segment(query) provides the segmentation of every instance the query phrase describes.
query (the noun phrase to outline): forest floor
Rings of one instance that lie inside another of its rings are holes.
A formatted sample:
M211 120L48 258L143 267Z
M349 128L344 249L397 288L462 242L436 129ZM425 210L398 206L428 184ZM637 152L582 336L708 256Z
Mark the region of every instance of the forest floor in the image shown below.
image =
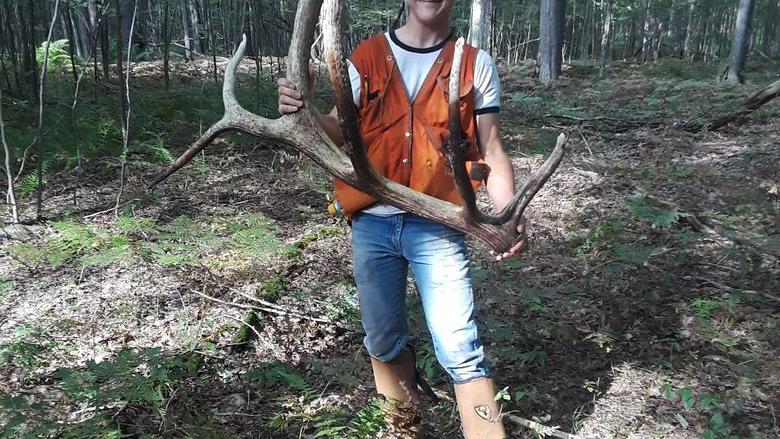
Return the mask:
M159 143L149 142L131 151L130 184L118 219L109 211L117 192L118 160L100 156L85 161L82 186L73 205L74 171L52 169L43 205L48 227L39 238L0 244L0 436L122 437L369 438L382 426L367 357L362 347L348 224L325 214L330 179L309 160L287 149L239 135L229 135L151 193L143 185L193 138L193 133L217 119L218 111L199 116L185 98L191 94L209 95L219 108L219 92L206 78L206 65L179 70L173 91L162 90L157 68L136 79L136 119L156 118ZM520 68L504 69L503 138L521 179L550 152L560 131L570 136L567 158L527 211L531 248L520 257L500 264L491 260L484 245L471 239L473 273L480 328L507 412L586 438L771 438L780 433L780 101L717 133L700 130L706 122L729 111L780 69L752 72L753 85L739 87L714 83L704 68L670 61L650 66L617 65L601 80L591 65L570 66L557 88L541 88ZM458 425L451 384L436 362L416 292L411 287L408 302L420 369L442 399L425 403L425 421L431 438L458 438ZM542 437L548 432L512 425L513 437ZM264 109L273 114L274 87L263 83ZM12 110L8 127L25 116ZM29 192L23 201L29 207L34 197ZM245 78L249 97L253 80Z

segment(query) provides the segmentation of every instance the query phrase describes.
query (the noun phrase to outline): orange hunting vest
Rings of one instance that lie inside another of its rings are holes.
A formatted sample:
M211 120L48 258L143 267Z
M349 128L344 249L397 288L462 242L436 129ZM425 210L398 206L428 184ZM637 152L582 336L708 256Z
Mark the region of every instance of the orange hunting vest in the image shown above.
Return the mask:
M450 40L441 51L414 100L410 102L400 73L388 42L381 33L360 44L353 53L352 60L361 77L361 89L359 115L360 130L370 162L379 173L396 182L428 195L460 205L462 200L455 187L442 147L449 138L448 123L448 96L449 78L454 50L454 40ZM468 143L466 154L467 168L472 176L472 184L476 192L483 177L471 172L473 162L484 162L478 148L473 85L474 67L478 49L465 44L460 85L461 102L460 106L461 124ZM344 215L348 217L378 201L374 198L336 179L335 199L339 204Z

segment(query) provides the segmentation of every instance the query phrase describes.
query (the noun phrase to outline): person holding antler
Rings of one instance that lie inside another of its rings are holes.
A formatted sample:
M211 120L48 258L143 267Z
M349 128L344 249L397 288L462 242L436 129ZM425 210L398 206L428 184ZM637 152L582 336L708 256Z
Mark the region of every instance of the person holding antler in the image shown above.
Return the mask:
M421 437L421 419L414 352L410 346L405 304L408 268L413 272L438 360L453 380L465 439L506 437L495 395L495 387L477 330L467 250L462 232L383 203L337 180L333 207L351 220L355 275L365 336L364 342L370 356L377 390L386 400L388 428L399 437ZM441 147L448 141L448 85L455 44L450 18L454 0L406 0L407 20L404 25L364 41L352 54L349 72L362 135L372 166L385 177L433 197L462 205ZM487 52L465 45L460 80L460 117L464 136L468 141L466 158L474 188L484 182L495 209L500 210L514 197L513 169L500 141L498 120L500 85L496 66ZM279 79L279 111L283 114L294 113L304 106L303 95L291 80ZM338 144L343 141L335 107L329 114L317 114L324 131ZM526 248L526 238L521 221L517 242L509 251L495 256L499 260L512 256Z

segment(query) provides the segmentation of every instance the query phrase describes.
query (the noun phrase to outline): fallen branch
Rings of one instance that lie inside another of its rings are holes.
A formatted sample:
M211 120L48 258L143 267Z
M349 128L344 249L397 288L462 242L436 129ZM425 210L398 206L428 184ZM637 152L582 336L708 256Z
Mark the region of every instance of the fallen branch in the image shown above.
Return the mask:
M247 299L258 303L258 305L249 305L238 303L225 301L211 296L193 289L189 290L203 297L218 303L243 309L262 311L263 312L283 316L290 316L319 323L331 325L348 332L352 330L337 323L331 320L319 317L310 316L299 312L252 297L236 291L238 294Z
M760 296L773 301L780 303L780 297L775 296L769 293L759 291L739 289L740 288L734 288L719 282L709 279L702 277L697 277L697 279L705 284L719 289L725 291L729 292L733 292L750 295Z
M542 437L553 436L562 439L580 439L580 437L572 434L560 431L556 428L546 426L540 423L517 416L509 414L506 414L502 416L511 422L530 429Z
M741 109L735 112L717 119L708 126L708 129L714 131L719 129L737 119L747 116L762 106L780 95L780 80L778 80L758 91L744 102Z

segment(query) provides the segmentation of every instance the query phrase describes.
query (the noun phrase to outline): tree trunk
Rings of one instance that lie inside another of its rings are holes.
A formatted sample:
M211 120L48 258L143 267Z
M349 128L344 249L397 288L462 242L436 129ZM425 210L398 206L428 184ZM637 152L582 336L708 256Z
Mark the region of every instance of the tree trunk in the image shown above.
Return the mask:
M743 74L747 58L750 40L751 24L753 13L755 6L755 0L740 0L739 10L738 8L736 27L733 42L730 66L727 79L732 82L744 83L744 76Z
M689 7L687 19L687 24L685 32L685 36L682 55L683 59L688 59L692 57L691 54L693 37L694 21L694 16L696 8L696 0L689 0Z
M193 42L194 34L192 30L192 24L189 3L187 0L181 0L181 8L182 28L184 37L185 55L185 60L190 61L194 59L193 54Z
M494 0L472 0L471 5L471 10L470 25L468 37L468 43L476 47L484 49L489 52L491 48L492 22L492 17L495 5Z
M206 42L201 31L201 26L202 24L201 19L202 15L200 6L197 0L188 0L190 11L190 16L194 41L194 48L202 54L206 54Z
M169 24L170 8L167 1L162 2L163 14L162 34L163 46L163 58L164 84L165 90L169 90L170 76L170 35Z
M772 51L772 57L776 58L780 58L780 23L775 22L775 32L774 43ZM777 8L780 9L780 6Z
M40 219L42 214L43 176L45 152L44 133L43 127L44 121L46 75L50 48L53 32L57 17L59 5L59 0L56 0L52 17L47 36L43 62L41 71L38 98L39 110L38 114L39 118L36 135L36 141L38 154L37 179L38 186L36 200L36 219Z
M603 76L609 57L609 46L611 33L612 11L612 0L602 0L602 6L604 9L604 19L601 43L600 66L601 75Z
M651 0L647 0L646 5L645 12L645 16L643 24L643 30L642 53L642 62L647 62L649 58L650 49L651 43L651 19L652 19L650 10L651 6Z
M11 168L11 151L6 139L4 122L2 110L2 87L0 87L0 138L4 151L4 168L7 182L7 202L10 208L13 223L19 223L18 211L14 186L14 180Z
M773 53L773 43L775 43L775 34L778 29L778 0L768 0L768 6L764 24L764 29L762 41L762 49L765 55Z
M561 72L563 37L563 27L565 8L565 4L564 0L541 0L540 15L540 36L539 59L540 81L544 84L549 84L558 79Z

